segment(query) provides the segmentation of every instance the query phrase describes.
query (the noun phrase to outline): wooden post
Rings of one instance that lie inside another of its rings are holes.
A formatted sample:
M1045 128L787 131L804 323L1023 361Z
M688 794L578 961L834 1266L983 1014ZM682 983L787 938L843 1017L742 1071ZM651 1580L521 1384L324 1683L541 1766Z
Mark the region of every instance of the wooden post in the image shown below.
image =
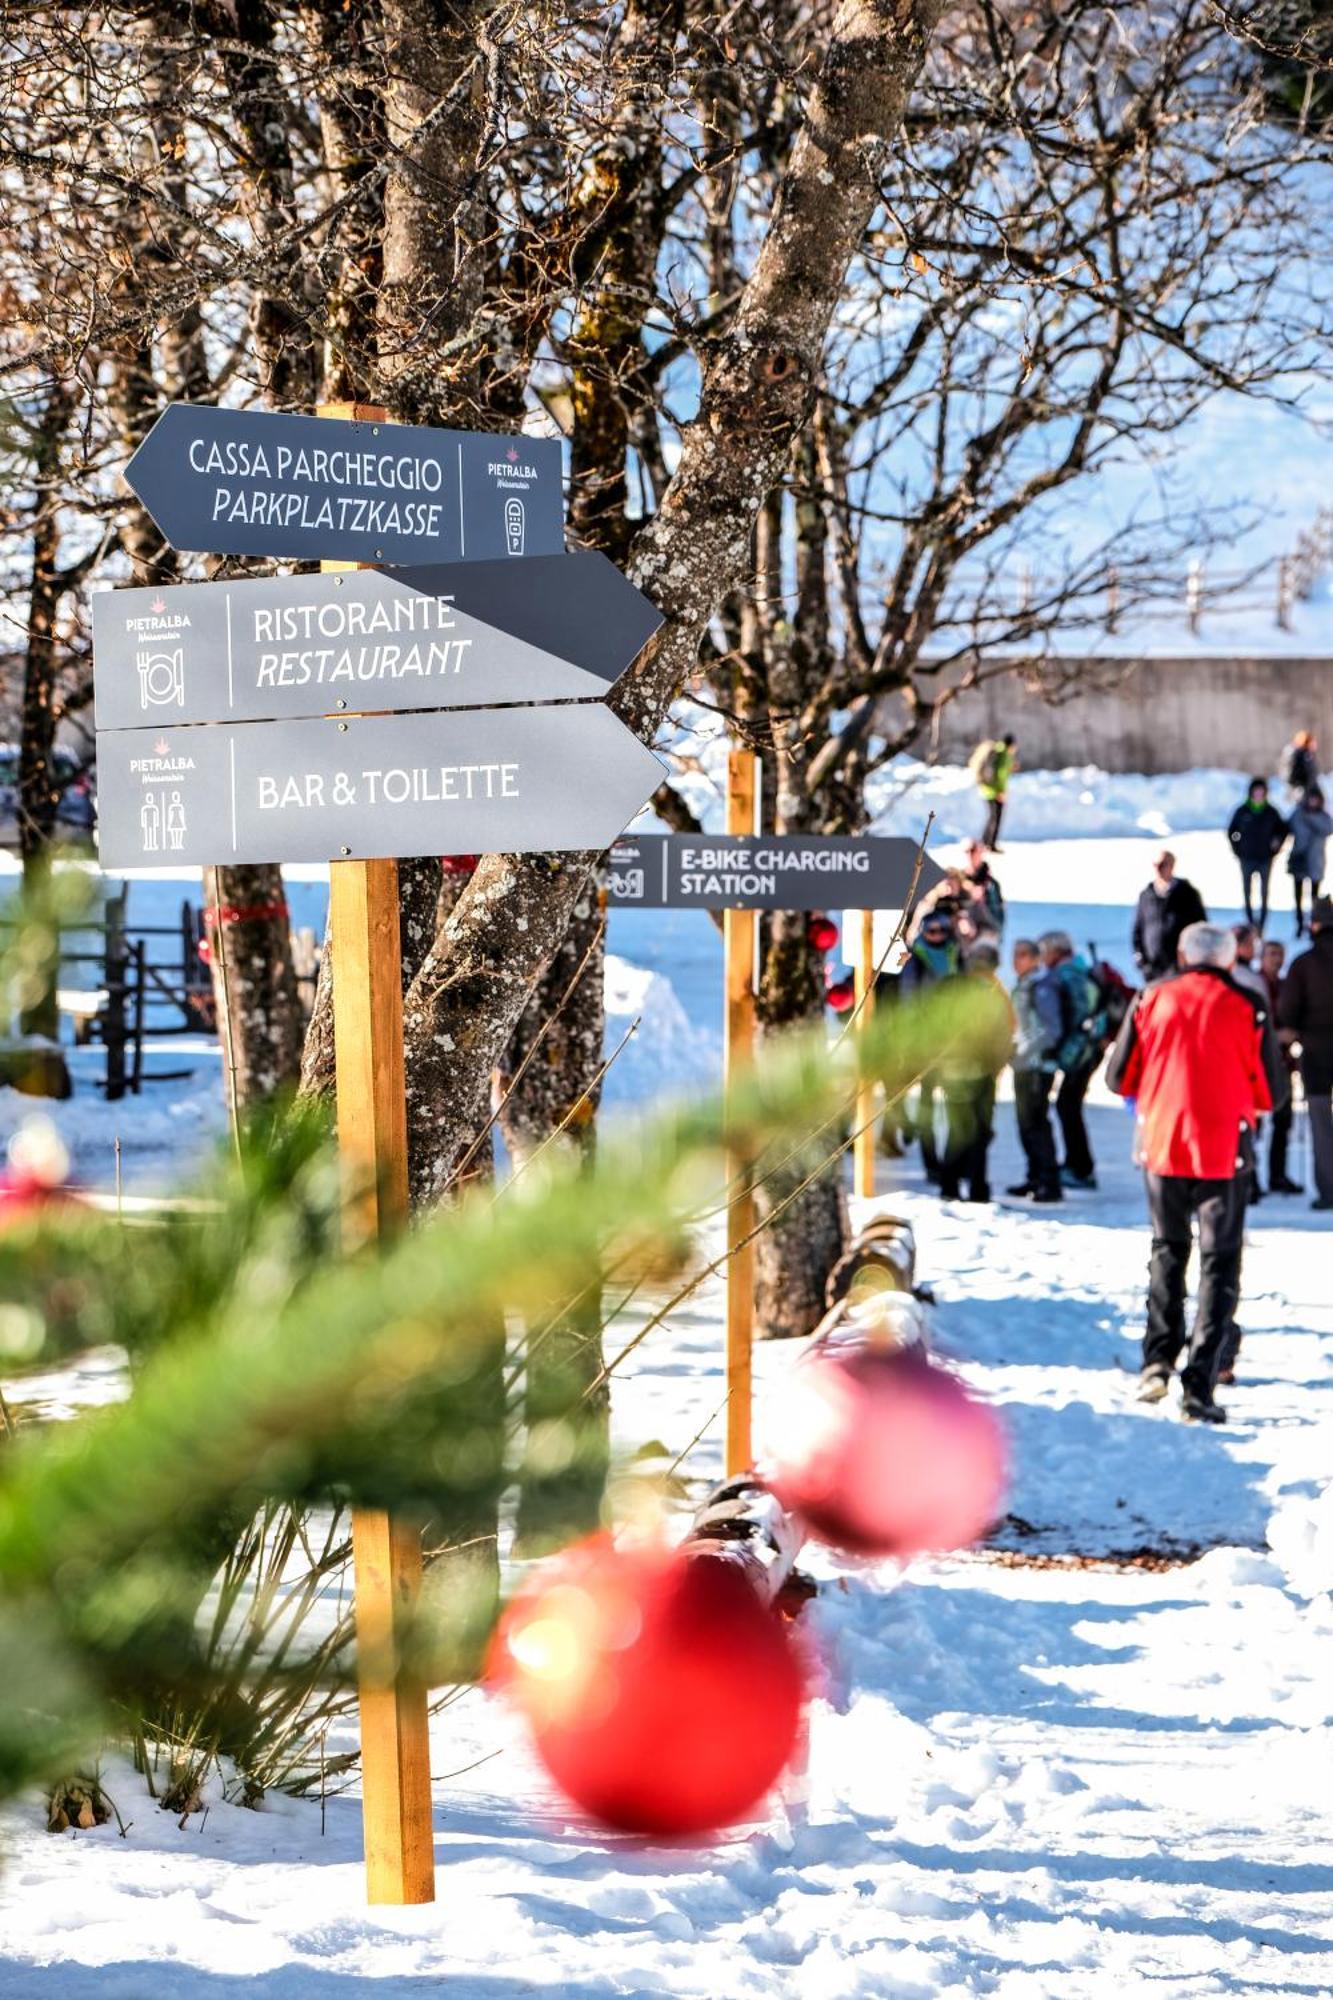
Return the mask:
M854 1193L859 1197L873 1198L875 1191L876 1149L876 1088L873 1082L863 1076L857 1090L854 1115L853 1178ZM874 911L867 910L860 912L860 936L855 968L856 1025L858 1038L866 1036L873 1023L875 999L875 976Z
M408 1192L398 873L395 861L352 859L331 862L330 915L338 1141L345 1177L344 1242L347 1249L395 1230L408 1216ZM398 1671L398 1634L420 1595L422 1572L420 1529L377 1509L356 1509L353 1516L354 1599L358 1655L364 1845L368 1902L372 1904L413 1904L434 1901L435 1887L427 1689ZM388 420L379 406L337 403L320 406L319 415L375 423ZM351 564L323 563L324 570L357 568Z
M725 1463L728 1477L749 1470L752 1462L751 1412L754 1302L754 1251L755 1201L747 1178L750 1163L744 1152L732 1149L728 1155L726 1376L728 1388ZM724 1090L728 1090L753 1058L755 1037L755 964L758 914L750 910L726 910L723 920L725 979ZM729 753L726 826L728 835L750 837L756 832L760 764L757 754L734 749Z

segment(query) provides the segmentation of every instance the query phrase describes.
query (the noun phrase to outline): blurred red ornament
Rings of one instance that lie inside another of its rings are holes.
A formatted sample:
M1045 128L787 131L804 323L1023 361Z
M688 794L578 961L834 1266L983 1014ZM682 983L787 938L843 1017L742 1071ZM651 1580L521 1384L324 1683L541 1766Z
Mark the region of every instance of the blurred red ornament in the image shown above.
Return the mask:
M1005 1445L1000 1425L991 1410L973 1398L959 1378L930 1361L919 1349L868 1348L846 1356L818 1355L794 1368L769 1416L766 1454L760 1469L781 1503L801 1515L816 1536L829 1544L859 1554L902 1557L963 1547L978 1538L998 1517L1005 1484Z
M197 956L200 962L205 965L211 965L213 954L211 942L207 937L200 939L197 946Z
M814 914L808 920L806 933L809 944L816 950L822 953L826 953L832 950L839 940L838 926L831 918L823 914Z
M852 975L848 974L838 978L829 978L826 982L826 1001L833 1011L840 1014L850 1012L855 1003L855 983Z
M570 1549L535 1576L509 1606L492 1642L487 1676L512 1698L530 1726L537 1752L553 1779L575 1802L617 1830L659 1836L700 1834L734 1821L756 1807L781 1775L797 1744L804 1694L802 1673L785 1627L732 1566L709 1556L686 1557L662 1547L619 1549L600 1536Z
M474 873L479 863L479 856L474 853L441 857L442 872L447 876L469 876Z

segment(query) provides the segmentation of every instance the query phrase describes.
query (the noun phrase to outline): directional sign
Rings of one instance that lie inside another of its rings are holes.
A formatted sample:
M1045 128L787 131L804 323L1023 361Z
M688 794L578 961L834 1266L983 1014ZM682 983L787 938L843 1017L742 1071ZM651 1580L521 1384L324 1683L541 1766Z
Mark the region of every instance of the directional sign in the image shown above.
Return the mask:
M557 554L564 548L561 449L558 440L370 422L332 424L313 417L172 403L125 467L124 477L173 548L209 553L405 564Z
M359 859L467 852L552 851L604 848L619 835L661 782L663 770L651 752L603 705L590 703L537 708L171 728L154 736L139 729L98 732L100 859L105 867L255 862L313 862L349 856Z
M612 903L619 907L661 908L811 910L838 907L901 909L907 901L917 872L918 844L908 838L889 837L780 836L745 838L701 834L649 836L618 842L611 854L607 885ZM939 866L924 856L917 887L924 892L943 878Z
M319 716L326 713L476 706L602 696L661 624L661 616L603 555L585 552L527 560L517 572L505 559L388 572L364 571L99 592L92 598L98 727L159 729L181 723Z

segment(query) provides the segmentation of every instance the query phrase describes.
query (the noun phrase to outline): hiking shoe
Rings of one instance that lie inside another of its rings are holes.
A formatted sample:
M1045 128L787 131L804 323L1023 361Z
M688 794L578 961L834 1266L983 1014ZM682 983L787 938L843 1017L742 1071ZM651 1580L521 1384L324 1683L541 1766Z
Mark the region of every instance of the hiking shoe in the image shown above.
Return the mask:
M1050 1188L1034 1189L1031 1195L1031 1199L1034 1204L1048 1204L1061 1202L1063 1198L1063 1191L1058 1185Z
M1299 1195L1305 1193L1302 1185L1285 1176L1270 1182L1269 1193L1281 1195Z
M1226 1411L1210 1397L1185 1390L1182 1394L1181 1413L1184 1421L1222 1424L1226 1422Z
M1030 1183L1027 1182L1010 1186L1005 1190L1010 1197L1019 1198L1025 1198L1031 1196L1034 1191Z
M1159 1365L1150 1365L1141 1371L1136 1397L1139 1402L1154 1403L1163 1399L1168 1391L1170 1379L1169 1370Z
M1096 1191L1098 1187L1095 1173L1080 1177L1067 1167L1062 1167L1060 1171L1061 1185L1067 1190Z
M1235 1369L1229 1368L1219 1369L1217 1380L1220 1385L1233 1386L1236 1381Z
M1314 1199L1310 1205L1313 1212L1326 1212L1333 1211L1333 1201L1318 1199Z

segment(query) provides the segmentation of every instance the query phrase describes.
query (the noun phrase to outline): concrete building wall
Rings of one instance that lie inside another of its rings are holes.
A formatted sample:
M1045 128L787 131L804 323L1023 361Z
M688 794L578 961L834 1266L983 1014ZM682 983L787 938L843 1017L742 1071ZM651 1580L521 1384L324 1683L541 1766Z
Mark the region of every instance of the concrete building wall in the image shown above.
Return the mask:
M1326 764L1333 763L1333 659L1291 658L1174 657L1114 663L1101 659L1061 662L999 676L957 696L943 711L937 741L940 762L965 762L977 740L1012 730L1018 738L1022 764L1029 769L1094 764L1112 772L1164 773L1209 765L1268 772L1297 728L1315 729Z

